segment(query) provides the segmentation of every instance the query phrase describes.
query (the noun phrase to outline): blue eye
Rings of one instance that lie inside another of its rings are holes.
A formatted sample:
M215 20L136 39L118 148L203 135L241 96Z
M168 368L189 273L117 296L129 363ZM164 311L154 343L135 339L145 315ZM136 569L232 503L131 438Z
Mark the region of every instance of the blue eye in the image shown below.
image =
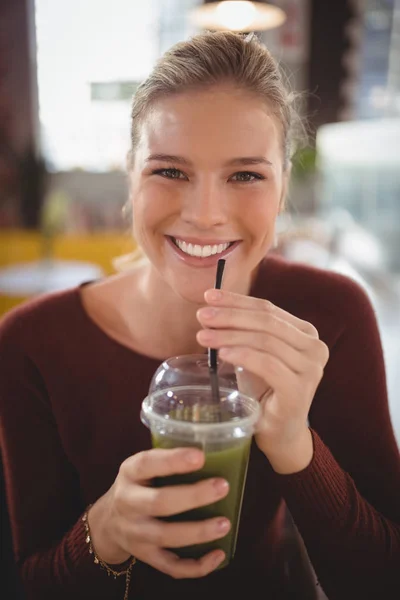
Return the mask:
M152 174L159 175L166 178L173 179L180 179L185 178L184 174L179 169L173 168L166 168L162 169L159 169L152 171Z
M231 178L235 181L242 183L251 183L257 180L261 180L265 179L265 177L257 173L245 171L241 172L239 172L234 174Z

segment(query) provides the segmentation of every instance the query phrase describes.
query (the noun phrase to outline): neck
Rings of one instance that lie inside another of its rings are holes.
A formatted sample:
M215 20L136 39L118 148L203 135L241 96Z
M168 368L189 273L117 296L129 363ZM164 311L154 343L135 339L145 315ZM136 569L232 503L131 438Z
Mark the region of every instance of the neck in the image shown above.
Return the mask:
M201 327L196 317L197 309L204 305L204 301L198 304L187 300L176 294L157 273L149 262L140 263L132 269L111 278L106 285L106 295L108 299L108 306L112 306L110 330L119 340L141 353L161 360L170 356L186 354L204 353L205 349L196 342L196 334ZM246 282L242 282L240 288L231 291L248 295L252 283L257 272L256 268Z
M204 348L197 343L196 334L201 327L196 317L196 312L205 303L197 304L190 302L179 296L159 278L150 265L147 265L139 275L137 290L141 305L141 327L146 329L149 333L149 342L153 347L156 343L162 354L168 356L204 352Z

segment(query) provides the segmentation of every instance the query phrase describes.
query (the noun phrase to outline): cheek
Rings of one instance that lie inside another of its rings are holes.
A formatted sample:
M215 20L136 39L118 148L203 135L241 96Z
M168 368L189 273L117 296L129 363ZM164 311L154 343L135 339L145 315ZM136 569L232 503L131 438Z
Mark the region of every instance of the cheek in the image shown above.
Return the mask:
M279 203L279 199L267 194L268 195L263 195L257 198L255 201L254 211L258 214L265 219L275 217L278 211Z
M132 209L134 224L140 227L148 227L150 228L158 223L173 211L174 201L174 195L169 187L161 184L149 183L142 186L133 197L132 204Z
M279 193L275 190L267 190L263 189L249 194L244 199L239 212L243 221L249 225L253 229L260 229L264 231L269 224L273 225L279 211ZM246 210L242 210L244 206Z

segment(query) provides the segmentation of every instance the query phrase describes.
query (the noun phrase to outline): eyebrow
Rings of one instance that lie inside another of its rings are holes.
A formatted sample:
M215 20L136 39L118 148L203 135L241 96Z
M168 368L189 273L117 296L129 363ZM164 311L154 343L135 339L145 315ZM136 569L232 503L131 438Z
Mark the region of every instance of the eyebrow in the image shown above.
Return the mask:
M231 160L226 163L226 166L234 166L251 165L264 164L268 166L272 166L272 162L267 159L263 157L259 157L255 156L256 157L243 157L235 158Z
M252 156L248 157L240 157L229 160L224 166L237 166L252 165L263 164L269 166L273 166L271 162L264 157ZM185 158L176 155L172 155L160 153L155 153L157 154L152 154L147 157L146 162L156 161L160 161L190 166L191 162Z
M156 161L160 161L172 163L178 163L186 165L190 165L192 163L186 159L185 158L174 155L170 155L161 153L155 153L157 154L153 154L149 155L146 159L146 162Z

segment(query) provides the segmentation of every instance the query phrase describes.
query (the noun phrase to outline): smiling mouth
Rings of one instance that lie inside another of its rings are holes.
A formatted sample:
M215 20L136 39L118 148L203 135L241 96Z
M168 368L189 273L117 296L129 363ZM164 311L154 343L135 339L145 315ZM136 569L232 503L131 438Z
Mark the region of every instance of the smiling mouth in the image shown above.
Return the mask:
M237 242L235 241L222 243L218 244L208 245L203 245L188 243L182 240L169 236L173 243L184 253L190 256L196 257L203 258L220 254L226 251L231 246Z

